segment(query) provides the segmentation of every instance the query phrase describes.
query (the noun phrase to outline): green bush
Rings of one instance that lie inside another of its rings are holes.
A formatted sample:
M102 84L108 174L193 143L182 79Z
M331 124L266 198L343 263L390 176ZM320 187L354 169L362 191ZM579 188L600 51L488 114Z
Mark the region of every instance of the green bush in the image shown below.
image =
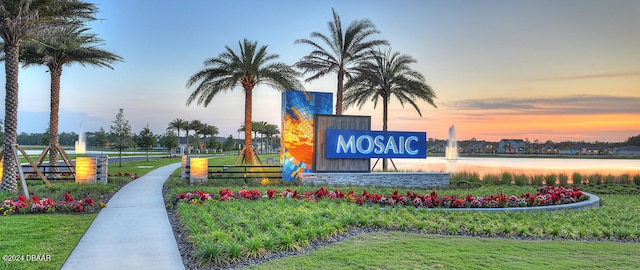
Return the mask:
M559 181L559 184L562 186L567 186L568 184L568 175L564 173L560 173L558 177Z
M501 184L505 185L509 185L511 184L513 179L513 175L511 173L507 172L503 172L501 176Z
M594 174L589 176L589 183L596 184L598 185L603 184L602 177L600 174Z
M572 176L572 180L574 184L586 184L586 182L583 182L583 178L581 174L577 172L574 172ZM585 181L587 180L585 179L584 179Z
M631 178L629 174L623 174L619 176L619 183L624 185L628 185L631 184Z
M492 184L497 185L501 184L501 180L499 176L494 174L486 174L483 179L483 182L486 184Z
M473 183L474 182L478 183L481 182L480 175L476 172L474 172L469 175L468 181Z
M612 184L616 182L616 177L614 175L608 174L610 175L606 175L606 177L604 179L604 183L607 184Z
M515 185L519 186L523 186L528 184L528 177L524 174L518 174L520 175L516 175L514 178Z
M555 185L557 180L557 175L555 174L549 174L545 176L544 175L544 180L546 185L551 186L551 185Z
M640 185L640 175L635 175L633 178L633 182L637 185Z
M535 186L542 186L543 184L544 176L542 175L533 175L531 179L531 184Z

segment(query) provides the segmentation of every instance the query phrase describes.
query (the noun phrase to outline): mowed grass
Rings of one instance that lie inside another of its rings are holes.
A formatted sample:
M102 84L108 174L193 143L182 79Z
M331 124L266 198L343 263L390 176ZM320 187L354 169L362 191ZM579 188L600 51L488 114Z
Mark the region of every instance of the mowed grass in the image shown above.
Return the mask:
M9 255L20 255L25 256L23 261L12 261L0 260L0 269L60 269L64 262L97 215L95 212L86 214L35 214L0 216L0 256ZM55 201L64 199L64 193L68 192L76 199L90 196L98 202L114 193L122 186L133 180L129 175L120 177L110 177L107 184L76 184L70 181L53 181L52 187L48 187L40 181L28 181L28 188L30 193L42 198L50 197ZM157 158L144 161L123 162L123 167L109 166L109 173L115 174L118 172L143 175L154 169L181 161L180 158ZM0 192L0 200L10 199L15 201L22 190L17 193ZM27 255L49 255L50 261L28 261Z
M45 214L0 216L0 233L1 237L0 246L0 255L5 256L17 255L24 256L24 260L14 261L0 260L0 269L60 269L64 262L87 229L95 218L97 214L94 213L90 214ZM48 255L51 261L37 261L29 260L29 255Z
M566 241L538 240L521 240L416 234L400 232L375 232L356 236L330 246L304 254L267 262L263 264L248 267L248 269L637 269L640 265L640 245L636 243Z

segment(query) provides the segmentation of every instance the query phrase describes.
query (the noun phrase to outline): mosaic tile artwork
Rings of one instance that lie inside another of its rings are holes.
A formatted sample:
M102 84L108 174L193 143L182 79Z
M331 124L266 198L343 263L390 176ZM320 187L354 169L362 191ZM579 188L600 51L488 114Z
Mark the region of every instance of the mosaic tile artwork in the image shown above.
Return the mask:
M310 172L313 164L314 149L314 130L313 119L315 114L333 114L333 100L332 93L300 91L296 90L288 90L282 93L282 132L281 137L283 146L281 149L282 178L286 180L292 181L298 178L300 173L305 172Z

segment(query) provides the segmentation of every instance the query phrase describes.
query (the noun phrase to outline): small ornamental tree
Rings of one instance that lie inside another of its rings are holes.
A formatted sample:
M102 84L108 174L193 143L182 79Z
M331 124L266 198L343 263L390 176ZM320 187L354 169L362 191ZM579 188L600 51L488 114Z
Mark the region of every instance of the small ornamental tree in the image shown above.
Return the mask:
M106 131L101 127L98 132L95 133L96 142L96 146L100 148L106 148L107 145L109 141L108 138Z
M172 130L167 130L164 134L160 136L159 140L159 144L163 147L166 147L171 153L171 150L176 148L179 146L177 141L177 137L176 133Z
M131 127L128 121L124 117L124 113L122 108L120 108L115 120L113 121L110 127L110 135L113 148L117 149L119 153L119 167L122 167L122 150L129 148L132 144L132 140Z
M157 140L156 136L153 133L149 128L148 123L147 126L140 131L137 142L136 141L137 146L146 151L146 160L148 163L149 159L149 150L156 144Z

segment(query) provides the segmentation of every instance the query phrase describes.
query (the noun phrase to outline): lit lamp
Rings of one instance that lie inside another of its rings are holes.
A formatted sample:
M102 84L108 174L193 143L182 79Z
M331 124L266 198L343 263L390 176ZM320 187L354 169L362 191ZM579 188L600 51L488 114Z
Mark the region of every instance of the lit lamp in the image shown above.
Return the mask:
M76 178L75 183L96 183L96 170L97 172L96 157L76 157L76 163L75 170Z
M206 158L191 158L189 159L190 163L190 172L189 174L190 184L192 184L197 181L202 183L203 182L207 180L208 174L208 159Z
M3 159L0 159L0 184L2 183L3 173Z

